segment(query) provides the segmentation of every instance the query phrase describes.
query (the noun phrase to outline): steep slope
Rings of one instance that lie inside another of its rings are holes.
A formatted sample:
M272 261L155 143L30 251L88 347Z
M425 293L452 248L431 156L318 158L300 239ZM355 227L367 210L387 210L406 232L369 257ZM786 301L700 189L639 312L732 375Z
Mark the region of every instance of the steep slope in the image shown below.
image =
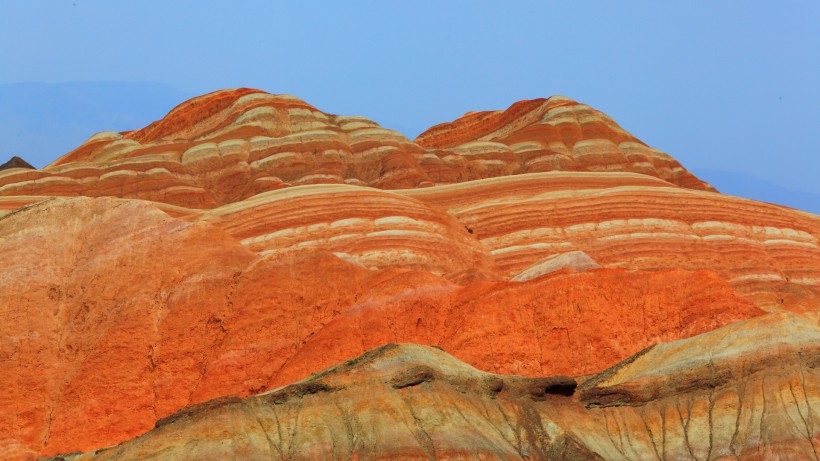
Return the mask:
M158 422L155 430L124 444L92 453L67 456L66 461L150 459L210 459L239 457L243 459L462 459L466 458L567 460L592 459L627 460L816 459L820 446L820 427L815 423L820 402L820 330L817 319L788 314L776 314L733 325L686 340L653 347L588 380L561 377L532 378L487 374L460 362L439 350L412 345L386 345L297 383L246 399L228 397L187 409Z
M752 304L737 295L713 273L677 271L639 272L606 269L579 273L565 271L523 283L478 283L453 291L435 291L423 286L405 290L388 297L360 296L357 305L342 313L309 338L292 359L285 364L274 384L281 385L305 377L318 366L323 367L363 353L369 348L391 342L408 342L440 346L460 359L491 372L532 376L552 374L579 375L597 372L650 345L695 335L732 322L762 314Z
M0 361L5 371L0 378L0 453L9 460L17 449L35 453L43 447L67 448L66 441L83 444L88 440L117 438L144 430L144 423L128 414L154 414L158 391L153 383L152 345L160 320L169 315L167 299L173 293L186 293L184 304L191 308L208 302L201 294L225 296L230 278L254 256L227 235L213 227L174 220L147 203L81 198L49 200L0 218L0 246L4 264L0 285L0 314L6 334L0 342ZM185 341L207 347L215 341L213 324L185 325L191 334ZM186 365L181 359L177 365L182 373Z

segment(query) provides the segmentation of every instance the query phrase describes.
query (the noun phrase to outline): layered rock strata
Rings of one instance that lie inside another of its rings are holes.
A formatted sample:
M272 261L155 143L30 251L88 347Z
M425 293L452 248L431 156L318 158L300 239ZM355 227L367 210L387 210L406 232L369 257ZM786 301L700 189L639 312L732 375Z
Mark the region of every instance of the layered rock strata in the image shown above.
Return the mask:
M365 118L327 114L292 96L274 95L251 89L217 91L185 102L158 121L138 131L97 133L82 145L42 170L13 169L0 174L0 195L75 195L138 198L194 208L209 208L245 199L259 193L293 185L320 183L343 183L387 189L430 186L512 174L556 170L601 171L632 171L662 178L685 187L711 190L711 186L694 177L669 156L642 144L603 114L588 107L561 97L523 102L512 106L499 118L470 116L421 135L416 143ZM475 141L460 137L465 144L446 148L439 138L448 138L466 124Z
M512 277L541 260L565 252L582 251L602 266L650 270L676 268L713 270L739 291L767 310L794 309L817 309L820 291L820 217L778 206L714 193L671 187L650 178L624 173L543 173L535 175L512 176L434 188L400 191L404 195L418 199L453 216L470 229L493 259L496 269L505 276Z
M452 122L440 124L427 130L416 138L416 142L447 162L459 162L469 170L487 171L495 169L497 173L468 178L475 179L516 174L552 171L564 171L633 172L657 177L686 188L715 191L710 185L696 178L669 155L648 146L627 132L605 114L565 97L554 96L548 99L521 101L502 111L472 112ZM457 177L448 182L462 182L466 179Z
M677 271L647 273L610 269L576 272L566 269L524 282L477 282L463 287L422 269L392 268L372 270L353 257L323 251L260 256L208 221L174 219L147 202L100 198L58 198L36 204L0 218L0 252L15 262L0 280L0 312L8 331L20 332L3 339L0 356L7 373L0 376L0 432L10 435L0 445L9 453L19 450L47 454L110 445L146 431L153 422L185 406L228 394L248 395L303 378L331 364L354 357L379 344L401 340L441 346L466 361L493 371L534 376L546 373L581 374L605 368L651 344L693 335L762 313L712 273ZM513 345L502 353L495 345L498 341Z

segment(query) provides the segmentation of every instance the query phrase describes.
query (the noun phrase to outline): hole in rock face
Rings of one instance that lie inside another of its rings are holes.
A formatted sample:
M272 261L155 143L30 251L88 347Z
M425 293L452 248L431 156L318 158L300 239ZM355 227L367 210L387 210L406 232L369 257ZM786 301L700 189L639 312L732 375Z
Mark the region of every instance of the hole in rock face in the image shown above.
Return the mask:
M499 378L491 378L487 380L487 389L491 392L496 394L502 391L504 387L504 381Z
M573 396L578 383L572 383L563 383L545 387L544 392L547 394L566 396Z
M527 389L531 397L535 400L542 400L546 398L546 395L557 395L569 397L573 395L577 387L577 383L574 379L565 377L554 377L550 378L537 379L530 383Z

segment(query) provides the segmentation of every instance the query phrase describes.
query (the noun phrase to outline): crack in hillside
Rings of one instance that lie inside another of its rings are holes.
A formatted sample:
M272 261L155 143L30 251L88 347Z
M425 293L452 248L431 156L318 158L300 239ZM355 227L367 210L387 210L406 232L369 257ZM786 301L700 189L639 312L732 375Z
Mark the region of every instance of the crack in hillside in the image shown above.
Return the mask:
M275 445L277 452L279 453L280 459L285 459L284 453L283 446L285 442L283 437L280 419L275 407L271 409L271 411L274 417L276 423L277 435L279 443Z
M302 408L304 404L304 399L300 398L298 404L295 409L296 415L289 435L288 436L289 443L287 459L295 459L295 454L294 452L296 444L294 443L296 440L300 417L302 416Z
M659 461L662 459L656 443L655 441L655 437L647 420L646 415L646 411L647 411L645 407L641 407L639 411L640 418L643 423L649 437L654 452L656 456Z
M357 443L357 434L353 427L349 413L342 408L340 401L336 398L331 398L332 402L339 412L345 429L345 433L350 449L349 447L347 458L350 459L354 459L354 455ZM335 441L334 443L334 454L335 452Z
M681 410L681 403L680 399L676 399L675 408L678 414L679 418L680 424L683 430L683 441L686 448L690 456L693 460L697 461L697 458L694 454L694 452L690 442L688 433L689 429L689 425L691 420L691 399L685 407L687 411L686 418L684 421L683 413Z
M768 403L766 397L766 390L765 381L767 376L763 374L760 381L760 391L762 398L762 409L760 417L758 432L759 430L759 437L761 441L765 440L764 437L764 428L765 430L764 422L766 418ZM764 453L761 452L761 448L764 444L760 443L757 448L760 459L764 459Z
M809 444L812 448L813 453L816 461L820 461L820 454L818 454L817 449L812 439L814 432L814 416L812 411L812 407L809 402L805 383L805 373L803 365L803 356L802 352L798 353L799 358L797 363L798 365L799 376L801 392L806 406L806 417L803 417L798 403L795 396L795 403L801 416L804 420L806 427L807 437ZM793 388L791 393L794 395ZM820 320L820 314L817 319Z
M494 423L488 407L486 399L478 399L477 402L481 403L481 407L472 399L467 399L468 403L487 419L490 425L501 438L513 448L516 452L521 453L520 444L520 438L515 437L515 431L507 416L501 409L501 403L497 400L493 400L496 410L502 417L504 422L509 428L514 435L518 444L518 448L512 441L508 439L501 427Z
M408 397L404 395L405 391L400 390L398 393L400 397L405 404L410 414L414 420L417 431L412 431L416 439L419 444L431 458L433 461L437 460L435 449L435 446L431 437L427 432L422 425L423 421L416 413L412 404L408 401Z
M256 412L251 406L246 399L241 399L240 401L243 409L247 414L255 420L263 434L264 434L267 441L270 455L272 461L275 460L274 453L274 448L277 448L277 452L278 450L281 458L281 451L276 446L268 433L259 416Z
M606 430L606 434L610 441L613 447L620 455L624 459L628 459L625 453L622 449L622 446L620 442L620 436L617 444L615 440L612 431L610 430L609 413L609 409L604 407L603 411L604 421L604 425Z

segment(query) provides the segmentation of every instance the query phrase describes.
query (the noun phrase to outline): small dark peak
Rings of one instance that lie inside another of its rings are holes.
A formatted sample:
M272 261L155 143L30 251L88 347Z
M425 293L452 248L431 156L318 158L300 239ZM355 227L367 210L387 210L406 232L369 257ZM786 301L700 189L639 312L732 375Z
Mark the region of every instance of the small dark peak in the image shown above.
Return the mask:
M10 160L1 165L0 166L0 171L13 168L17 168L36 169L36 168L18 156L13 156Z

